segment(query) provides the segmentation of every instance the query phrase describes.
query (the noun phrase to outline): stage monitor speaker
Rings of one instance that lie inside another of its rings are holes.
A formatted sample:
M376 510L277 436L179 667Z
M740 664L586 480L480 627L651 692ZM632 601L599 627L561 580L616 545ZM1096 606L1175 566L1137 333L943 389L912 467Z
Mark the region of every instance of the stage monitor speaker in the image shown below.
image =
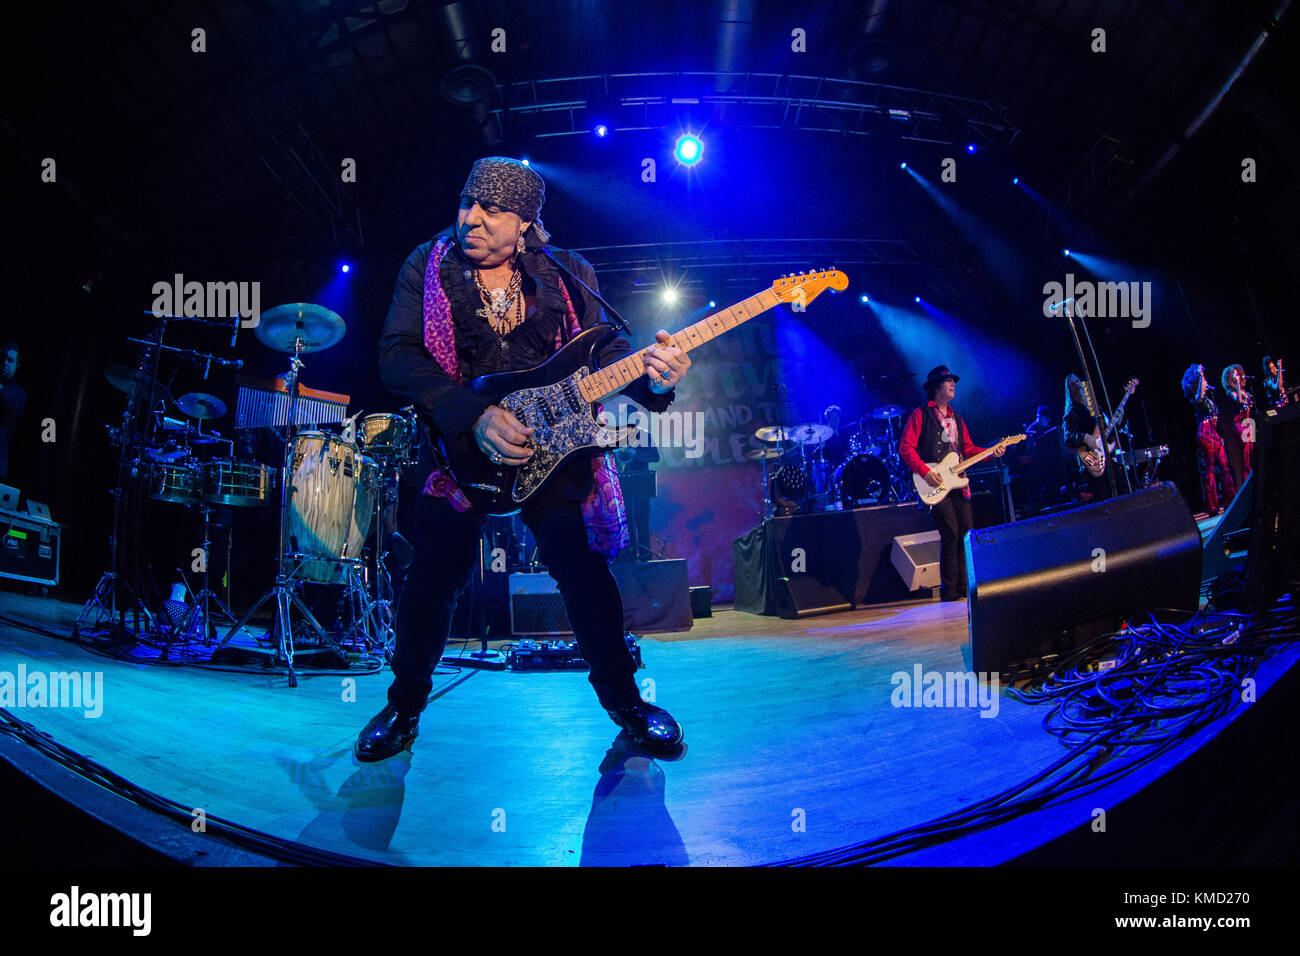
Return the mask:
M683 559L616 564L610 565L622 599L625 629L639 633L687 631L693 626L687 562ZM573 634L557 585L548 573L514 574L509 575L511 633L520 636L552 636Z
M693 626L687 561L682 558L644 562L618 563L611 565L623 603L625 628L638 633L687 631Z
M910 592L925 588L933 588L941 586L940 567L940 536L937 530L917 534L898 536L893 539L891 561Z
M1146 490L1056 514L971 532L967 538L968 605L973 669L977 672L1018 674L1048 664L1098 634L1115 629L1123 618L1158 608L1198 609L1202 552L1199 530L1185 501L1172 483L1162 483Z

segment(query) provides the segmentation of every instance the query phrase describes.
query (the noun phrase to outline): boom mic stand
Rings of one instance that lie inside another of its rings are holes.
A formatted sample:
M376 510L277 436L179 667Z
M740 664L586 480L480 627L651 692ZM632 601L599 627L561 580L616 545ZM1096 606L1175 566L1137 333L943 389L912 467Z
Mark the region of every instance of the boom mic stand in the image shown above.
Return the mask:
M1075 322L1074 309L1074 298L1069 298L1059 305L1068 321L1071 333L1078 355L1080 364L1089 391L1095 402L1099 394L1094 385L1090 368L1085 355ZM1107 467L1106 472L1112 496L1116 496L1118 492L1113 467ZM1108 411L1108 418L1113 418L1113 413ZM1093 355L1095 360L1096 354L1094 349Z

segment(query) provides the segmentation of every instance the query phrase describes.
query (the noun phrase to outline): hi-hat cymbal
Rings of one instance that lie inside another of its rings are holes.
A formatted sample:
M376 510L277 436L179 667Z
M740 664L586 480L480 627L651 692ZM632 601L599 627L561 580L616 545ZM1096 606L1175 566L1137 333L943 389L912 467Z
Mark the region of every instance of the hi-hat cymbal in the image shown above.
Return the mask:
M138 377L147 391L150 382L149 378L136 369L121 365L114 365L105 369L104 374L105 379L115 388L129 395ZM166 386L153 379L155 399L168 397L170 393Z
M890 419L900 417L906 413L906 409L899 405L894 404L879 407L872 412L873 418L882 419Z
M744 457L750 460L771 460L781 457L781 453L778 449L772 448L766 449L752 449L745 452Z
M181 396L175 400L174 404L176 408L188 417L203 420L219 418L225 414L227 410L225 403L220 399L210 394L192 392Z
M262 343L275 350L288 353L295 353L295 342L302 341L297 351L304 353L320 351L331 347L343 338L346 328L345 322L337 313L318 305L307 303L291 303L275 307L262 313L254 334Z

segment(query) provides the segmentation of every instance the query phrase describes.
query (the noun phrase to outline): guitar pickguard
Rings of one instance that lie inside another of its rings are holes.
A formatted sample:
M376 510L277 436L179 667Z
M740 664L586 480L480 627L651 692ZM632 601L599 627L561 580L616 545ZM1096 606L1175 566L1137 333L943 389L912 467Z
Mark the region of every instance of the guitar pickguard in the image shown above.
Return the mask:
M618 437L617 431L600 423L593 414L592 407L580 394L578 384L592 372L585 365L558 382L543 386L518 390L503 397L497 404L507 409L525 426L535 429L528 442L535 452L530 460L519 467L511 494L514 503L520 504L545 482L568 454L592 446L614 447Z

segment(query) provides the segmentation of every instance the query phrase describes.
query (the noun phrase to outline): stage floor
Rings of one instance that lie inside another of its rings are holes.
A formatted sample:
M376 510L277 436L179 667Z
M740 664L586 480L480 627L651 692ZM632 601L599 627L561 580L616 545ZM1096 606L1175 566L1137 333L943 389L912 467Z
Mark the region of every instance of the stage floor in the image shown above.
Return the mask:
M414 751L377 764L359 765L350 753L356 733L385 702L388 673L356 677L355 701L348 701L343 677L302 673L295 689L279 677L121 663L74 643L13 626L18 619L67 635L78 605L6 593L0 604L0 671L101 671L104 684L103 713L95 719L68 709L15 708L11 713L144 789L279 837L392 865L726 865L781 861L882 836L969 805L1024 780L1062 756L1063 747L1041 727L1044 711L1002 695L992 719L973 707L894 707L894 673L966 671L966 604L926 602L873 608L792 622L723 609L685 633L643 637L643 679L653 678L656 700L682 721L688 746L685 756L669 763L626 752L582 673L512 673L440 668ZM1037 814L1015 834L965 841L895 861L1000 863L1090 819L1088 798ZM1296 660L1291 649L1261 667L1261 689ZM1159 773L1196 746L1195 740L1148 772Z

